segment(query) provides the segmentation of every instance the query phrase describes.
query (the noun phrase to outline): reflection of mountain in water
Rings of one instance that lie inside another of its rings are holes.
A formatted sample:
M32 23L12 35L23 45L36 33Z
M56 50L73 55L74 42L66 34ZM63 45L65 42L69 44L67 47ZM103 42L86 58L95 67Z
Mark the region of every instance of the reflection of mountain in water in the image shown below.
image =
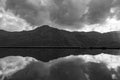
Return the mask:
M68 47L78 46L81 48L97 47L101 47L116 48L120 47L120 44L119 39L116 32L107 33L103 34L95 32L87 32L89 33L81 32L70 32L62 30L60 30L46 26L44 26L39 28L38 28L35 30L27 32L23 32L15 33L17 32L9 33L11 32L0 31L0 46L24 46L22 47L29 46L70 46ZM11 48L3 49L5 48L0 48L0 50L2 54L0 54L0 57L11 55L18 55L27 56L31 56L44 61L49 61L49 60L57 58L63 56L67 56L72 54L76 55L81 54L96 54L105 53L112 54L116 54L120 51L116 50L107 50L97 49L93 50L89 49L88 50L84 49L47 49L33 48L35 49L29 48Z
M8 49L4 48L0 48L0 54L1 52L0 57L2 57L14 55L19 56L17 55L24 56L30 56L43 61L47 61L55 59L61 57L72 55L88 54L93 54L93 55L102 53L113 54L119 54L120 51L118 50L106 50L96 49L94 50L92 49L93 50L89 49L85 50L87 49L47 49L33 48L6 48Z
M11 62L13 63L12 65L8 64L6 65L11 67L9 67L9 68L5 66L7 68L2 68L1 71L3 72L1 80L120 80L120 69L119 56L115 56L106 54L101 54L97 55L94 56L92 55L88 55L82 56L84 55L74 56L69 56L62 58L57 59L49 61L50 62L44 62L39 60L39 61L33 58L27 57L27 60L26 57L21 57L21 58L18 63L18 60ZM6 63L8 62L4 61L5 59L1 59ZM15 65L17 64L18 64L21 63L20 65ZM6 60L10 60L11 59L6 59ZM1 64L2 66L5 64ZM17 63L15 64L14 62L15 62ZM20 67L21 65L22 69ZM15 69L18 68L18 70ZM23 59L25 60L20 60ZM18 59L17 57L16 59Z

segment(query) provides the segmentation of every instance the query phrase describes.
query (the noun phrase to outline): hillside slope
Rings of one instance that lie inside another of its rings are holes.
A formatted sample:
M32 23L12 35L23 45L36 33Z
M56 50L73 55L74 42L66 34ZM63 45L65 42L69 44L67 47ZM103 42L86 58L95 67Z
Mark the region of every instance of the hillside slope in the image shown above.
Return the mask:
M22 47L29 46L33 46L31 47L38 46L42 47L49 46L59 46L59 47L61 46L74 47L72 46L76 47L76 46L81 48L98 47L114 48L118 48L120 47L120 43L119 39L118 34L117 32L112 32L101 34L102 33L92 32L70 32L62 30L59 30L55 28L52 28L48 26L43 26L41 27L40 27L32 31L24 32L15 32L9 33L11 32L0 31L0 46L24 46Z

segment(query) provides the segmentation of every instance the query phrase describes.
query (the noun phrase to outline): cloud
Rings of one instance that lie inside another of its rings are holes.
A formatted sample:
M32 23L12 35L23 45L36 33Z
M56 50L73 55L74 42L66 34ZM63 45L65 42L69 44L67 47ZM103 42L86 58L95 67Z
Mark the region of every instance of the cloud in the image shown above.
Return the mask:
M109 15L110 14L110 10L112 5L113 0L93 0L89 3L88 7L89 7L87 15L86 15L89 21L89 23L94 24L104 22Z
M74 28L71 26L75 25L79 25L77 24L80 23L81 19L82 16L87 8L86 9L87 2L89 0L85 0L86 2L85 2L81 0L80 1L78 0L59 0L61 1L55 0L33 0L35 1L31 0L7 0L6 4L6 8L7 12L8 10L15 14L15 15L19 15L22 19L24 19L29 23L32 25L36 26L40 26L44 24L46 25L48 24L47 22L61 26L63 29L66 25L67 26L66 29L69 25L69 27ZM63 28L62 26L64 26Z
M91 25L102 24L106 23L106 20L111 17L111 18L115 16L118 18L116 19L120 19L120 0L7 0L6 3L6 8L7 12L8 10L15 14L15 15L19 15L19 17L27 21L30 25L34 26L51 25L54 27L56 27L62 29L70 29L74 30L83 28L85 24L86 25Z
M73 25L77 23L78 22L80 22L80 19L81 17L84 13L86 9L86 6L84 2L81 1L80 0L78 5L77 2L75 2L73 3L72 1L68 0L61 0L61 2L59 2L55 0L54 1L57 6L57 8L52 10L51 12L50 10L50 16L52 21L56 21L54 22L62 25Z
M114 13L119 21L120 19L120 0L114 0L113 7L114 10L113 15Z

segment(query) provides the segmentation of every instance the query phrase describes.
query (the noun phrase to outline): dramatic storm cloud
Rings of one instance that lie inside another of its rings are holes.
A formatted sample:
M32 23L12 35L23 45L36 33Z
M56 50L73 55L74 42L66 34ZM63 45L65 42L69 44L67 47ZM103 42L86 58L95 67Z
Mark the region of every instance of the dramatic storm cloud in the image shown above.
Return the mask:
M89 23L93 24L101 22L104 22L107 17L109 16L112 3L113 0L92 0L89 4L88 6L89 8L87 15L87 17L89 21Z
M87 1L85 0L86 1L78 0L73 0L75 1L71 0L62 0L60 1L54 0L54 2L57 6L56 7L58 8L56 8L51 11L50 10L50 14L51 18L50 19L56 23L62 25L69 26L67 25L71 26L75 25L75 24L80 22L81 18L85 12L85 11L87 8L86 4L87 6Z
M93 30L93 28L97 29L97 28L102 26L105 27L112 24L110 22L114 17L114 21L116 21L120 19L120 14L119 16L120 10L120 0L6 0L6 2L5 10L3 14L1 12L2 17L6 18L4 14L12 16L12 20L14 16L21 24L25 23L25 28L19 28L22 30L18 30L19 31L32 29L38 26L47 25L61 29L75 30L79 29L79 31L84 28L84 32L86 29L86 25L90 27L88 28L91 30ZM8 27L7 28L5 27L7 29L13 30L15 27L12 29ZM0 6L4 7L3 6L4 3L3 4L0 4ZM1 2L3 1L3 3L5 0L4 0L0 0ZM113 27L115 26L108 26L110 27L108 28ZM31 26L29 29L28 26ZM17 30L18 28L14 30L18 31ZM114 29L112 28L111 32ZM13 13L12 14L12 15L9 14ZM19 17L20 20L18 20ZM100 25L102 25L101 26L97 26ZM97 27L93 27L94 26L95 26ZM24 25L20 25L22 26ZM1 29L3 29L2 27ZM106 25L103 25L104 24Z

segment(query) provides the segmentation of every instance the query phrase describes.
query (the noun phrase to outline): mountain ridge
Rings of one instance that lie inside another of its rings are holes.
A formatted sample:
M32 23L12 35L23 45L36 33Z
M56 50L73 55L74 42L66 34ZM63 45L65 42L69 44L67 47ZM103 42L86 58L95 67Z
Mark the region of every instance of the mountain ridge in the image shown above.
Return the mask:
M118 36L118 32L117 31L115 32L104 33L104 34L97 32L71 32L63 30L59 30L55 28L50 27L46 25L44 26L43 26L31 31L15 32L10 32L2 31L1 29L0 34L0 46L24 46L22 47L30 46L34 46L32 47L37 46L44 47L49 46L53 47L56 46L60 47L64 46L71 47L78 47L82 48L97 47L115 48L119 48L120 46L119 47L120 41L118 40L120 40Z

